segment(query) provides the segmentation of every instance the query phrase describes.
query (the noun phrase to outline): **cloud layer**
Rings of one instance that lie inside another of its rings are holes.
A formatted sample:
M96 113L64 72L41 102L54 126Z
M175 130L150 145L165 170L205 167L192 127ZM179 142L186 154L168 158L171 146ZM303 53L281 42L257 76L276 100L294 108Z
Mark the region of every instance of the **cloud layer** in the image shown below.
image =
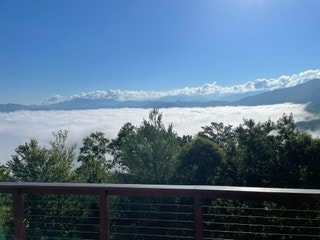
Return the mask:
M139 126L144 119L147 119L150 109L100 109L98 110L56 111L23 111L8 113L0 113L0 164L8 161L18 145L27 142L31 138L35 138L43 145L47 145L51 139L51 134L53 131L64 130L69 130L69 143L76 143L80 146L83 138L95 131L103 131L110 139L116 137L119 130L127 121ZM223 107L201 108L172 108L159 110L163 113L163 120L166 125L172 123L175 131L180 135L184 135L188 134L193 135L200 131L202 126L208 125L213 121L236 125L242 122L244 118L249 119L251 118L257 121L276 120L284 113L288 114L293 113L296 121L304 120L306 118L312 118L312 115L304 110L304 105L296 104L280 104L274 105L248 107Z
M277 78L265 79L266 78L257 79L254 81L250 81L246 83L229 87L224 87L215 83L208 83L198 87L188 87L167 91L159 92L161 91L138 91L116 90L109 89L109 90L96 91L85 93L81 93L64 99L61 95L56 95L50 98L46 99L45 103L59 102L64 100L68 100L81 98L94 99L112 99L121 101L132 100L152 100L160 98L181 95L185 95L189 96L196 95L213 95L224 94L241 93L258 91L265 90L272 90L280 88L291 87L305 82L311 79L320 78L320 68L315 70L309 70L296 74L290 76L284 75Z

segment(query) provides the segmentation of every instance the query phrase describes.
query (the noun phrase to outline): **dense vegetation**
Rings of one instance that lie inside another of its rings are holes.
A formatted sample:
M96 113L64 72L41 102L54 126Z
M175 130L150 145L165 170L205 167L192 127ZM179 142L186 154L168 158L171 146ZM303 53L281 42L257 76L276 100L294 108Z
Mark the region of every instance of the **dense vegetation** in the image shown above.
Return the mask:
M150 112L149 119L142 122L140 126L134 126L130 123L125 124L120 130L117 137L111 140L107 139L104 133L100 132L92 133L84 139L78 153L75 145L67 144L67 131L53 132L53 140L49 146L42 146L35 138L17 147L16 152L6 164L0 166L0 181L45 182L131 183L160 184L199 184L274 187L319 188L320 184L318 180L320 172L320 140L312 138L309 134L297 129L292 115L284 115L276 122L268 121L261 123L257 123L253 120L244 120L242 124L236 127L215 122L203 127L201 132L194 136L178 136L174 131L172 126L164 126L161 113L156 108Z
M53 132L53 140L49 146L41 146L37 140L32 139L28 142L17 147L16 152L6 164L0 166L0 181L40 182L76 182L99 183L133 183L156 184L193 184L273 187L308 188L320 188L320 139L314 139L308 134L297 129L292 115L284 115L276 122L269 121L257 123L253 120L245 120L238 126L225 125L221 123L213 122L209 125L204 127L196 136L178 136L171 125L167 127L162 123L162 116L156 108L150 112L149 119L143 121L138 127L128 123L123 126L115 139L108 140L103 132L92 133L84 139L77 155L76 146L67 144L67 131ZM61 200L68 204L78 204L73 198ZM8 214L8 210L3 207L1 216ZM0 225L4 225L5 219L0 218ZM1 198L2 202L6 202L7 198ZM47 198L46 203L51 203Z

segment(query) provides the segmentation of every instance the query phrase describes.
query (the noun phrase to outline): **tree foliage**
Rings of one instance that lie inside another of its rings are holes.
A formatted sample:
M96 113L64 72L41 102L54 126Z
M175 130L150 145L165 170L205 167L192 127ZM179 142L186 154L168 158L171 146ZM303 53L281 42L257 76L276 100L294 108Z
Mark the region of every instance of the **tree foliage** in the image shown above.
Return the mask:
M180 160L176 175L180 184L191 184L212 185L216 183L217 179L214 179L218 176L220 176L221 167L224 157L223 152L218 145L207 139L201 137L197 137L197 138L186 144L183 148L180 156Z
M109 141L102 132L96 132L89 134L91 135L83 139L83 147L80 148L80 153L78 158L78 162L82 164L77 168L76 173L78 177L78 181L82 182L93 183L98 183L107 182L108 178L108 174L112 166L111 162L107 160L107 154L109 151L108 145Z
M67 145L67 131L53 132L53 140L49 146L41 146L34 138L27 143L18 146L11 160L0 168L0 177L2 181L63 182L73 181L93 183L107 182L164 184L173 183L196 184L209 184L272 187L319 187L320 161L320 141L297 128L292 115L284 115L277 121L256 122L252 119L244 120L242 124L235 127L221 123L212 122L209 126L204 126L197 136L185 136L179 137L174 131L172 125L166 127L162 120L162 115L158 109L154 109L149 113L149 118L137 126L127 123L120 129L116 138L110 141L103 132L95 132L84 138L77 159L75 155L75 145Z
M204 126L196 136L185 136L179 137L174 131L172 125L165 126L162 120L162 115L156 108L150 111L149 118L137 126L127 123L123 125L115 139L109 140L103 132L95 132L84 138L77 158L75 146L67 144L67 131L53 132L53 139L48 146L41 146L35 138L17 147L16 152L10 161L4 165L0 165L0 181L40 182L76 182L99 183L113 182L120 183L218 185L270 187L311 188L320 188L320 138L314 138L297 128L292 115L284 115L277 121L256 122L251 119L246 119L238 126L225 125L221 123L212 122L209 126ZM87 238L81 226L88 224L88 231L95 231L94 226L98 224L98 204L93 196L87 197L71 196L63 198L58 196L34 195L27 207L28 226L39 240L41 236L48 236L48 232L53 235L57 233L52 229L46 232L46 218L51 214L53 223L63 229L56 238ZM135 197L112 199L117 201L119 210L123 210L123 205L129 205L125 211L121 211L121 219L131 218L129 210L136 211L145 210L155 211L154 205L166 206L167 203L183 203L190 204L187 199L177 199L165 200L153 199L151 204L142 199ZM0 203L4 206L0 211L0 230L9 232L11 210L8 196L0 196ZM73 219L73 227L59 222L59 215L68 215L67 210L72 206L82 217ZM225 204L237 206L234 202L225 202ZM284 210L288 205L280 205ZM131 228L139 233L139 229ZM268 206L263 203L260 207ZM138 202L144 204L134 205ZM88 205L83 203L93 202ZM140 233L145 233L143 228Z
M16 181L27 182L67 182L71 180L71 172L75 156L75 146L66 146L67 135L66 131L53 132L54 141L50 142L50 147L41 147L36 139L31 139L29 143L26 143L17 147L16 154L12 156L12 159L7 164L8 169L12 178Z
M111 142L112 153L118 166L122 167L122 172L121 176L125 182L132 183L169 183L175 171L180 148L179 139L173 131L172 126L166 128L162 122L162 116L157 109L150 111L149 120L144 120L142 124L138 127L135 127L128 123L123 126L119 133L117 138Z

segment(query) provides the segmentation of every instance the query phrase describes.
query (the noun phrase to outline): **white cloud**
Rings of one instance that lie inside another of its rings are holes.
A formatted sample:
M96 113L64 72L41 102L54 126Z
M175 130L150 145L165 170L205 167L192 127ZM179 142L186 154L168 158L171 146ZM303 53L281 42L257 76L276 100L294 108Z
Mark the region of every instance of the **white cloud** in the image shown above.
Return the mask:
M9 160L15 149L18 145L27 142L31 138L36 138L43 145L48 144L51 139L51 132L61 130L69 130L69 143L77 143L80 147L82 139L94 131L104 131L109 138L114 138L123 124L127 122L131 122L135 125L139 125L143 119L148 119L149 109L100 109L98 110L56 111L22 111L7 113L0 113L0 162L3 163ZM212 121L228 123L236 126L243 121L243 118L251 118L257 121L276 120L284 113L288 114L293 113L296 121L302 120L306 118L312 118L312 115L304 110L304 105L294 104L280 104L274 105L248 107L222 107L200 108L179 108L159 109L163 114L163 119L165 124L172 123L175 131L180 135L188 134L193 135L200 131L202 126L209 125Z
M63 96L59 95L55 95L49 98L45 99L44 104L49 104L56 103L60 102L64 100Z
M130 100L148 100L157 99L163 97L182 95L207 95L222 94L239 93L250 92L260 90L272 90L287 87L291 87L305 82L311 79L320 78L320 68L315 70L309 70L296 74L290 76L284 75L277 78L265 79L266 78L257 79L253 81L249 81L243 84L236 85L228 87L225 87L217 84L217 82L207 83L199 87L188 87L166 91L141 91L115 90L110 89L108 90L102 90L94 91L86 93L82 93L69 97L68 100L73 99L81 98L98 99L113 99L121 101ZM59 101L61 101L62 97L58 95L53 97L53 99L58 98Z
M257 79L256 82L260 82L265 84L263 84L263 88L269 89L271 90L279 88L287 87L291 87L302 83L307 81L311 79L320 78L320 69L315 69L317 70L309 70L296 74L289 76L284 75L279 77L280 78L272 79Z

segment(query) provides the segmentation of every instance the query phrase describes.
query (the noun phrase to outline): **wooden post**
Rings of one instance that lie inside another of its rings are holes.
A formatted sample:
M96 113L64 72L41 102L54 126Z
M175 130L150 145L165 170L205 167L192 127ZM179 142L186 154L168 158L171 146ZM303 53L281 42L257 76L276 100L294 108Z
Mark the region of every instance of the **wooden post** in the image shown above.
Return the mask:
M195 240L202 240L203 238L203 225L202 208L202 202L201 197L197 196L195 196L194 199L194 208L195 220L194 218L195 224L194 223L195 229Z
M17 189L13 194L13 211L14 219L15 239L18 240L25 240L26 238L25 222L24 215L24 202L23 195L20 190Z
M108 200L107 191L101 191L99 194L99 206L100 224L100 240L109 240L109 221L108 204Z

